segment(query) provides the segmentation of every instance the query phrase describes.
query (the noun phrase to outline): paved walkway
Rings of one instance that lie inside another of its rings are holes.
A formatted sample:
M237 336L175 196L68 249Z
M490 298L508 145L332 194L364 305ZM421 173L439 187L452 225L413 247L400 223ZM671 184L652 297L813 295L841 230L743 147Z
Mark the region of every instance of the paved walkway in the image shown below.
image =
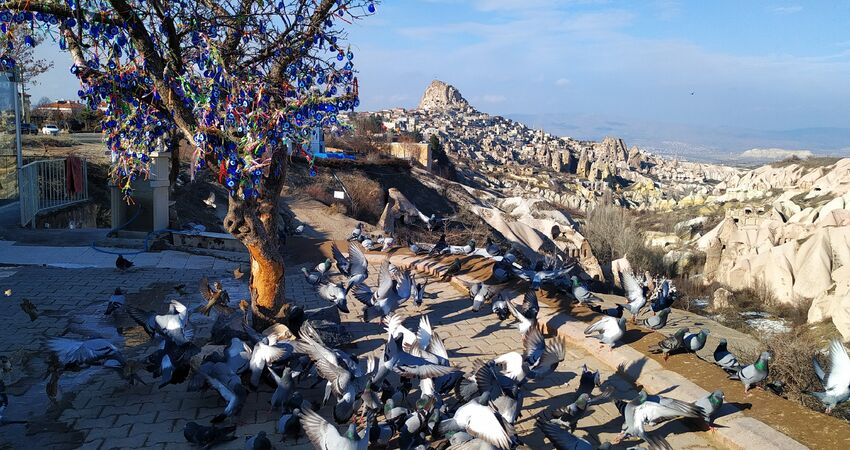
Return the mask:
M215 392L187 393L184 384L159 389L145 373L144 378L148 385L129 386L114 373L98 367L62 377L57 403L51 404L45 393L45 365L43 347L47 338L65 333L79 325L109 330L115 323L104 322L102 311L111 292L120 285L127 293L127 302L144 308L164 310L166 299L180 297L172 287L185 283L191 293L179 298L193 308L202 301L194 289L201 275L224 279L234 302L246 296L245 285L229 276L234 263L213 261L196 269L191 255L181 264L173 260L176 252L152 254L150 262L136 261L140 267L121 274L111 267L111 258L100 267L77 269L35 266L0 269L0 288L12 290L12 296L0 298L0 314L10 326L0 328L0 354L13 357L14 371L5 379L11 400L5 416L10 420L30 420L28 425L5 425L0 436L0 447L65 448L186 448L182 430L187 420L205 422L220 412L224 403ZM471 312L469 300L448 283L432 282L427 291L437 298L427 300L421 311L410 303L398 312L408 317L406 325L415 329L419 314L427 313L434 327L444 338L454 365L468 370L476 359L489 359L508 351L521 350L519 332L499 320L485 308L478 313ZM570 348L557 373L540 382L529 384L530 392L517 428L525 443L534 448L552 447L533 426L537 412L572 402L582 364L601 369L605 380L618 389L615 397L627 399L636 395L628 383L604 369L605 365L583 350ZM270 388L262 388L260 393L251 393L242 414L233 421L240 439L223 448L244 448L243 437L264 430L273 436L279 414L269 409ZM354 353L377 352L383 339L383 326L376 322L365 324L360 320L358 306L342 319L354 337ZM619 430L623 420L613 404L601 405L579 423L579 434L588 433L610 441ZM690 432L686 426L676 421L661 428L675 449L713 448L700 432ZM299 266L289 266L287 297L310 308L323 305L299 273ZM128 357L139 358L151 352L153 347L138 327L126 329L122 340ZM207 336L214 318L192 315L200 341ZM40 317L31 322L18 305L26 297L39 308ZM49 253L57 264L67 264L80 248ZM276 444L278 448L310 449L304 438L297 443ZM369 282L377 283L377 267L373 267ZM541 313L544 317L555 312L544 305ZM166 268L169 261L184 271ZM329 410L322 410L324 417L330 417Z

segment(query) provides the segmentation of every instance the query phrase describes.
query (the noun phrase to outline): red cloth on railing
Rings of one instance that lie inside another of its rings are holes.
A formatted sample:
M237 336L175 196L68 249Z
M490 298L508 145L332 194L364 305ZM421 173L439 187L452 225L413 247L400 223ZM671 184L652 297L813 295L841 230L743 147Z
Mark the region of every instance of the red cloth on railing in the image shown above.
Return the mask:
M74 195L83 192L83 183L84 183L82 167L83 162L79 157L71 155L71 156L66 157L65 161L66 179L66 190L69 195Z

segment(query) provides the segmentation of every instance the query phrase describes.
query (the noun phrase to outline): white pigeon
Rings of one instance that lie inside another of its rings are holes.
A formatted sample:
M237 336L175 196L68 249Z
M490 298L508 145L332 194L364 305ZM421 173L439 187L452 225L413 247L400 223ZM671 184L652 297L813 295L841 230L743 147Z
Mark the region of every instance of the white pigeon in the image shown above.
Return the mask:
M214 192L210 192L209 196L205 199L203 201L206 205L212 208L216 208L217 207L216 202L216 197Z
M585 329L584 334L587 336L596 338L603 344L607 344L612 349L625 333L626 321L622 317L618 319L610 316L605 316Z
M830 414L837 405L846 401L850 398L850 358L843 344L839 340L835 339L830 342L830 370L828 377L818 362L816 358L813 358L813 365L817 376L824 388L824 392L811 392L807 391L806 393L817 398L825 405L827 414Z

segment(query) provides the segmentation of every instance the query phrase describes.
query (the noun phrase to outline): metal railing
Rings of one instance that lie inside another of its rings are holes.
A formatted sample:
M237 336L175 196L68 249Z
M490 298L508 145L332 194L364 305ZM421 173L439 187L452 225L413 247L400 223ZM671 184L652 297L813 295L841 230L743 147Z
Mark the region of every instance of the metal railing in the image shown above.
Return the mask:
M35 227L35 217L40 213L57 208L88 200L87 171L87 163L85 159L80 158L81 164L80 172L81 180L81 189L77 192L70 183L69 176L67 172L66 158L39 160L22 166L19 179L20 185L20 197L21 227L30 224Z

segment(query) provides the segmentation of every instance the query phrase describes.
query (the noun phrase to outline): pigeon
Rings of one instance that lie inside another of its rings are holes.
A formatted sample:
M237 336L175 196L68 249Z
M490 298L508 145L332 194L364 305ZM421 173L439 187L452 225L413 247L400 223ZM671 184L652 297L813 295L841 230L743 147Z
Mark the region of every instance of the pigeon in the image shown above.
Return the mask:
M241 383L240 377L236 374L224 363L219 362L207 365L202 364L199 371L210 386L214 388L227 403L223 412L211 419L210 423L219 423L223 421L227 418L239 414L244 404L247 397L247 392Z
M705 346L708 336L710 332L708 329L701 329L698 333L694 333L686 334L683 339L686 350L690 351L695 353L699 351Z
M112 361L116 363L113 366L122 366L124 363L124 359L121 353L115 345L107 339L99 338L80 340L65 338L51 338L48 342L48 348L54 353L61 368L74 370L75 369L95 365L109 365L106 361Z
M331 248L333 257L338 270L342 275L349 276L350 274L350 261L342 253L336 245L337 244L332 244Z
M439 239L434 245L431 249L428 254L431 255L437 255L442 254L443 251L448 248L448 243L447 243L445 234L442 234Z
M518 308L523 316L531 320L536 320L537 316L539 312L539 302L535 291L529 288L524 295L522 305Z
M295 349L289 341L278 341L276 334L270 334L259 339L254 346L252 350L248 366L251 373L250 382L252 386L257 387L261 376L265 368L290 357Z
M364 236L360 242L361 246L366 250L370 251L374 250L375 244L374 240L373 240L371 235L369 236Z
M362 226L362 222L357 222L348 239L349 241L356 240L360 239L363 233Z
M308 284L315 286L321 281L323 277L321 273L315 272L311 272L305 267L301 267L301 272L303 273L304 277Z
M449 246L443 249L440 253L442 255L469 255L475 250L476 242L473 240L469 240L466 245L462 246Z
M617 319L612 317L606 316L586 328L584 332L585 335L599 340L601 344L608 344L611 350L623 336L626 329L626 322L625 318L621 318Z
M644 426L648 424L657 424L680 417L702 418L704 410L692 403L688 403L678 400L656 395L649 395L643 389L636 398L626 403L622 410L623 415L625 419L619 439L631 436L639 438L647 442L651 448L673 449L667 441L659 436L651 436L645 430Z
M385 259L385 264L383 264L379 276L379 285L374 293L366 286L361 284L356 287L353 295L359 301L365 305L363 311L362 315L364 322L368 322L377 317L385 317L394 311L404 302L409 298L412 292L411 279L409 274L398 274L394 276L390 272L390 265Z
M460 272L461 268L461 263L460 259L455 259L451 265L447 269L443 274L443 278L449 278L455 275Z
M486 284L479 283L472 284L469 288L470 299L472 300L472 310L476 312L479 311L483 303L490 300L495 294L493 288Z
M234 279L239 280L243 278L245 274L242 270L240 265L233 270L233 273Z
M674 334L665 338L655 345L648 349L654 353L662 352L665 362L671 354L677 353L686 349L684 341L685 334L688 332L688 328L681 328Z
M516 326L521 334L525 335L529 329L537 327L537 322L536 317L528 317L515 306L511 301L507 301L506 304L509 310L514 317L518 322Z
M369 442L367 431L366 436L360 436L357 432L357 426L353 423L350 424L347 430L344 434L340 434L336 427L318 414L309 408L303 408L299 417L304 431L314 447L318 449L351 450L367 450ZM366 430L370 428L372 416L368 416Z
M382 245L381 252L387 252L395 246L395 240L393 237L389 236L384 238L383 237L383 241L381 241Z
M415 243L408 238L407 242L409 250L415 255L420 255L425 254L429 252L428 250Z
M276 426L276 431L284 436L281 440L286 440L287 437L291 437L298 438L302 430L299 417L301 412L300 406L298 407L292 407L285 405Z
M714 362L723 369L730 372L737 372L740 366L736 356L727 349L727 339L721 339L713 354Z
M662 328L666 325L668 317L671 311L672 310L668 307L657 312L657 314L648 318L642 320L642 325L647 328L654 330L658 330Z
M485 250L488 256L492 258L501 254L501 250L498 244L494 243L491 237L488 235L485 245Z
M294 233L295 235L299 235L303 234L305 227L303 224L299 224L296 228L295 226Z
M510 313L507 305L507 301L499 294L496 300L493 301L492 308L492 312L497 315L500 320L506 320Z
M621 318L623 315L624 306L618 303L614 308L609 308L603 309L597 305L591 304L587 306L593 311L607 316L617 318Z
M497 357L494 361L504 375L518 382L523 382L525 378L538 379L554 372L560 362L565 358L565 343L559 338L546 344L539 328L533 326L523 336L524 353L511 352Z
M199 280L199 290L206 304L200 306L197 310L206 316L209 316L210 312L214 307L218 310L227 313L232 311L229 305L230 298L228 292L222 288L222 284L218 281L214 282L212 288L206 276L205 276Z
M416 282L414 278L412 281L411 279L413 285L412 292L411 296L413 297L413 301L415 305L419 307L423 304L424 297L426 292L425 291L426 285L427 287L428 282L422 283Z
M329 275L329 271L332 266L332 261L330 258L326 258L323 262L319 263L314 269L314 271L320 274L325 277Z
M702 409L704 419L711 429L714 429L713 421L717 413L722 406L725 398L724 394L722 390L716 390L696 401L694 404Z
M664 280L661 285L660 290L656 299L651 303L650 307L653 312L657 313L664 309L670 308L674 302L674 298L671 294L670 289L670 284L669 280Z
M190 364L192 358L200 352L200 348L190 342L178 344L166 338L163 346L159 349L147 357L147 370L155 377L160 377L161 381L159 387L162 388L169 384L179 384L185 381L188 377L191 369Z
M636 319L640 312L647 302L643 292L643 288L633 273L629 272L623 272L621 276L623 287L630 303L622 306L632 314L632 323L636 323Z
M280 407L290 400L294 387L294 382L292 376L292 369L289 367L284 368L280 376L269 366L267 368L275 382L276 388L271 399L271 405L273 408Z
M754 363L738 369L736 373L728 375L730 379L740 380L744 386L744 392L747 393L751 387L756 385L767 378L769 374L769 362L771 359L771 354L768 352L762 352L757 361Z
M168 337L176 343L180 344L191 341L194 337L194 333L192 329L188 327L188 310L184 305L176 300L171 300L169 304L169 309L166 314L160 315L154 312L144 311L132 306L126 306L127 312L134 321L143 327L145 331L152 339L158 335Z
M571 278L572 284L571 291L574 297L575 297L579 304L584 304L599 301L601 301L601 299L592 293L582 284L577 276L572 276Z
M109 316L114 312L119 309L124 307L125 301L125 296L120 288L116 288L113 295L110 298L108 302L106 311L104 315Z
M13 293L13 290L11 289L5 289L4 292L4 296L9 297L11 297Z
M578 422L585 414L589 406L605 403L609 400L615 389L610 388L598 396L592 397L586 393L580 394L574 402L555 411L554 417L561 422L568 425L570 432L574 432Z
M498 448L510 448L512 440L516 433L513 426L507 421L490 405L485 405L472 401L459 407L452 418L441 421L438 426L439 433L444 434L449 432L464 431Z
M821 367L816 358L812 360L814 369L817 376L824 388L824 392L819 392L805 391L804 393L814 396L823 403L826 408L826 413L830 414L835 407L839 404L847 401L850 396L850 359L846 350L842 343L839 340L835 339L830 342L830 371L828 377L825 372Z
M583 365L579 383L579 387L577 391L579 395L583 393L591 394L595 387L601 387L601 379L599 370L591 371L588 369L586 365Z
M368 263L363 253L362 248L359 243L353 242L349 244L349 255L348 278L346 284L346 292L354 286L361 284L368 278Z
M123 257L123 255L119 254L117 258L116 257L115 265L117 269L123 271L128 269L132 267L134 264L133 262Z
M341 283L321 282L317 284L317 291L320 297L335 304L339 311L346 313L349 313L347 302L346 290Z
M185 439L189 442L205 448L210 448L218 444L232 441L236 439L234 435L237 426L221 427L222 428L202 426L195 422L188 422L185 426L183 432Z
M39 316L38 310L35 304L34 304L28 299L24 298L20 304L20 308L30 317L31 322L36 320Z
M257 435L250 437L246 436L245 441L245 450L271 450L272 446L270 441L267 436L265 431L259 431Z
M210 207L214 209L217 207L216 201L216 197L214 192L210 192L209 196L207 198L203 199L203 203Z
M499 283L505 282L513 276L515 267L514 263L516 259L514 255L509 253L499 259L493 264L492 273L492 278Z
M576 436L569 431L550 421L547 421L538 416L535 421L538 427L549 440L555 450L595 450L598 448L586 440Z

